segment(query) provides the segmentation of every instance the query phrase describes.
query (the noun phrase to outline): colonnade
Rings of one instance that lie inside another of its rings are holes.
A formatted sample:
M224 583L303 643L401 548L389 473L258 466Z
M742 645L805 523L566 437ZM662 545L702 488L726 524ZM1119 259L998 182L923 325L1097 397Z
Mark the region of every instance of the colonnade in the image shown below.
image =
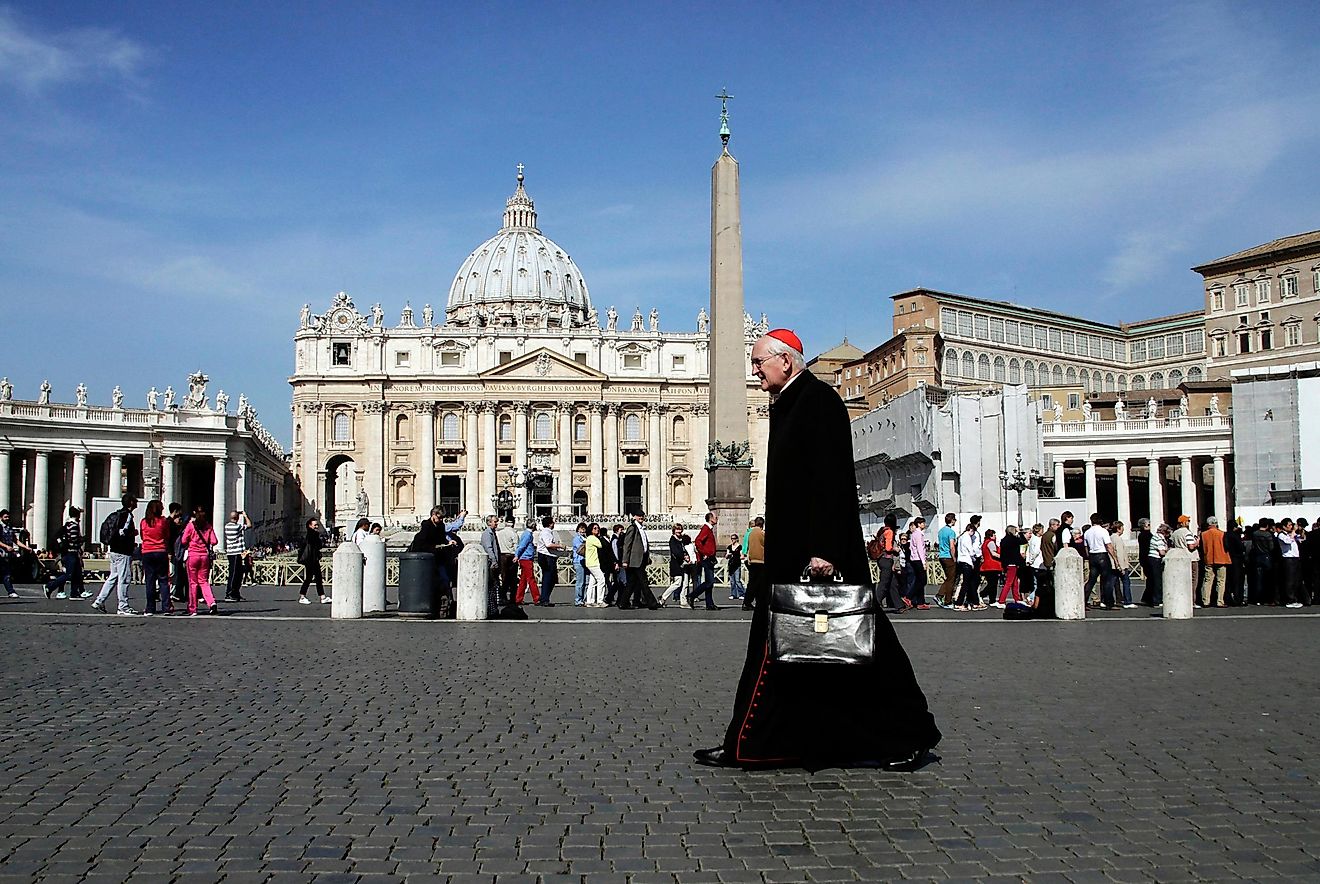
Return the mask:
M1080 521L1099 509L1097 469L1113 468L1116 482L1116 507L1113 513L1102 512L1102 516L1110 516L1130 527L1133 523L1130 481L1130 464L1134 463L1147 474L1147 511L1155 524L1165 520L1167 507L1166 486L1168 468L1176 463L1179 489L1178 514L1187 514L1196 525L1212 515L1217 516L1221 525L1227 524L1229 516L1228 485L1225 456L1217 454L1208 457L1185 455L1169 458L1152 456L1128 458L1118 457L1095 457L1081 458L1086 512L1077 514ZM1208 460L1212 470L1212 512L1200 512L1200 471ZM1079 460L1056 457L1054 463L1055 496L1064 497L1064 480L1068 465Z

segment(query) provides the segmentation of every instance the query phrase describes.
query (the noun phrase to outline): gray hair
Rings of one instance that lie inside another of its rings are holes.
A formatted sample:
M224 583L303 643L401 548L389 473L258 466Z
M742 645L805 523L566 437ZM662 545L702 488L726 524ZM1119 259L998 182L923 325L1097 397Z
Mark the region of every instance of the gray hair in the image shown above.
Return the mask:
M1215 516L1209 516L1206 521L1208 526L1218 526L1219 522L1218 518Z
M1148 530L1151 524L1150 519L1146 518L1142 518L1138 520L1137 525L1138 530Z
M767 335L761 339L765 341L766 348L771 355L788 354L796 372L805 369L805 359L804 354L788 344L778 339Z

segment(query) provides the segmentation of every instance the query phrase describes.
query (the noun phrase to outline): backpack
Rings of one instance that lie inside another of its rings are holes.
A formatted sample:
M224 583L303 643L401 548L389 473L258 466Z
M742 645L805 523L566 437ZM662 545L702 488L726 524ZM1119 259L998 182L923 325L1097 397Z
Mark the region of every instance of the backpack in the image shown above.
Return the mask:
M120 517L123 511L116 511L107 516L100 526L99 533L99 542L104 546L108 548L114 539L122 523Z
M868 541L866 547L868 557L872 560L879 560L883 553L883 546L878 535Z
M174 561L180 565L185 562L187 549L187 545L183 543L184 530L179 530L177 535L174 539L172 553Z

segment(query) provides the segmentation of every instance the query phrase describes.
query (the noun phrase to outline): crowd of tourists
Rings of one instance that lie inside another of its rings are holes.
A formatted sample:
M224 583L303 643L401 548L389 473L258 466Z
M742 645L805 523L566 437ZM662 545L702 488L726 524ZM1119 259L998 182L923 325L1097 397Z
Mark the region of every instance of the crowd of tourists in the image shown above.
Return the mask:
M1306 519L1263 520L1245 527L1235 523L1222 530L1216 517L1208 518L1198 532L1188 516L1180 516L1175 527L1140 518L1134 538L1123 523L1093 514L1085 527L1076 525L1074 514L1065 510L1059 518L1025 527L1006 525L1002 538L994 529L982 528L980 515L972 515L960 529L956 514L947 514L930 550L941 566L945 579L932 599L936 607L962 612L1018 605L1046 613L1053 610L1053 569L1059 549L1074 548L1085 562L1087 607L1098 610L1162 606L1165 559L1171 549L1184 549L1192 555L1192 578L1197 607L1267 605L1295 609L1310 605L1320 591L1320 531L1309 531ZM878 596L889 614L928 610L926 564L929 557L925 518L914 517L902 531L891 513L866 547L879 572ZM1139 573L1144 579L1144 592L1138 600L1132 596L1132 578Z

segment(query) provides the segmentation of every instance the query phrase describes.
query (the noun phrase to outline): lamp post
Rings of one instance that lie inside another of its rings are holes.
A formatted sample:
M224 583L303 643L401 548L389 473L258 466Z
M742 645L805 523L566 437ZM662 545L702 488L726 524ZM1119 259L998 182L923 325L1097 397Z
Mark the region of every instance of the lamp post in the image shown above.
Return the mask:
M505 472L504 488L491 497L497 512L512 514L525 499L527 505L526 516L529 521L533 515L533 496L530 488L551 475L551 469L537 464L510 465Z
M1040 473L1035 468L1025 472L1021 469L1022 454L1019 448L1015 456L1016 465L1011 474L1005 469L1001 469L999 476L1001 487L1007 491L1015 491L1017 495L1017 522L1020 529L1022 527L1023 519L1022 496L1023 490L1034 489L1039 485Z

